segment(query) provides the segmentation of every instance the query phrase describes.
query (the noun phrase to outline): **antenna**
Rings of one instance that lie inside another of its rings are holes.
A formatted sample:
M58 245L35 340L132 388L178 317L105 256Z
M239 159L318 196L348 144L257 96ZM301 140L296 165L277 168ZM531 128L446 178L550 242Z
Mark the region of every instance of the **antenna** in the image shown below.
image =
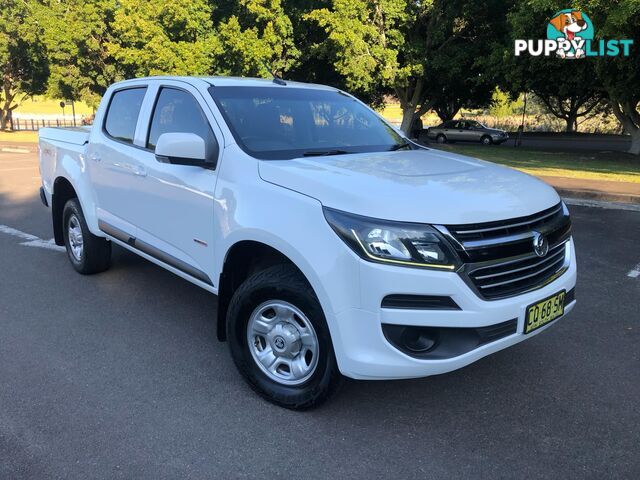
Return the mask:
M286 86L287 85L285 81L281 78L276 75L267 63L263 59L262 63L263 65L267 70L273 78L272 82L278 85Z

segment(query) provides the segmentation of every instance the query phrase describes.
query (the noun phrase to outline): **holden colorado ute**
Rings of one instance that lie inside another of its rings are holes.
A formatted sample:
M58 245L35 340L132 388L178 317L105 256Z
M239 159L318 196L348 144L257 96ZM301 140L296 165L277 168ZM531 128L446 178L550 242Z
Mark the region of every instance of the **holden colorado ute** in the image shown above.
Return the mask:
M302 409L318 405L334 392L343 376L359 379L395 379L420 377L449 372L540 333L575 306L576 263L569 212L553 188L530 176L488 162L418 146L355 97L335 88L287 81L227 78L153 77L118 82L107 89L91 128L42 128L39 135L42 202L51 209L56 244L65 246L72 266L81 274L94 274L109 269L112 245L125 248L218 296L217 337L228 342L235 365L251 387L269 400L284 407Z

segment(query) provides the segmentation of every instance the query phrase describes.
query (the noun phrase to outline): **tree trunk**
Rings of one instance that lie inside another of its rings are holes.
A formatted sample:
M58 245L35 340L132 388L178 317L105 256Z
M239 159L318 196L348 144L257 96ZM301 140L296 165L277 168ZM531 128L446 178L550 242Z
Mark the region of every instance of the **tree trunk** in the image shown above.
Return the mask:
M5 110L0 110L0 131L6 131L9 123L9 116L8 112L5 112Z
M566 125L565 132L570 133L576 132L577 130L577 116L573 114L569 114L565 119Z
M404 133L408 135L411 133L411 129L416 118L416 114L415 107L411 105L402 107L402 118L401 129Z
M444 106L438 106L434 108L438 116L443 123L447 121L451 120L456 116L460 109L458 105L451 104Z
M636 108L637 102L622 104L614 100L610 101L610 105L614 114L623 127L625 131L629 133L631 137L631 146L627 152L636 155L640 155L640 116Z
M636 155L640 155L640 129L635 129L635 131L630 132L631 136L631 144L630 148L627 152Z

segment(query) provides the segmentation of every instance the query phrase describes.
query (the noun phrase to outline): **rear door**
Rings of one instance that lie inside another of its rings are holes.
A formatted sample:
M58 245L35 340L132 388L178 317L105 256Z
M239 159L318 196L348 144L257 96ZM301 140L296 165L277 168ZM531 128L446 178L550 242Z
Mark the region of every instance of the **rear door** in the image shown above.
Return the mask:
M139 118L147 90L146 84L116 89L110 96L102 124L93 127L102 129L102 133L97 137L93 135L87 151L86 164L96 197L97 215L101 229L111 234L114 228L130 236L135 236L135 228L131 213L131 192L132 182L137 173L135 169L135 156L140 150L134 143Z
M130 207L134 223L138 226L136 244L140 249L181 271L206 283L212 284L214 260L214 193L218 170L204 168L200 166L176 165L159 161L155 155L155 147L160 136L164 133L186 132L200 135L205 141L209 158L218 164L221 149L222 137L209 108L196 88L184 82L166 80L151 87L154 100L144 123L147 127L144 149L138 151L136 170L141 174L134 176Z

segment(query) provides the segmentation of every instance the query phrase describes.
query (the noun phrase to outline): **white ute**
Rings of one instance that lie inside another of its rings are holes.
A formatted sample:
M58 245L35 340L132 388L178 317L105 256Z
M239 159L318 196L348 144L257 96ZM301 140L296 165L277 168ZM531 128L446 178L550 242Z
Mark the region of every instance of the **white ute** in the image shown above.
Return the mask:
M235 364L251 386L270 401L289 408L309 408L322 402L335 390L343 376L359 379L391 379L429 376L454 370L541 332L575 306L576 263L569 211L552 188L528 175L487 162L417 146L353 96L331 87L273 80L221 78L153 77L120 82L107 89L91 129L40 129L40 165L43 203L51 208L56 244L65 245L72 265L82 275L107 270L113 244L126 248L218 296L217 337L228 341Z

